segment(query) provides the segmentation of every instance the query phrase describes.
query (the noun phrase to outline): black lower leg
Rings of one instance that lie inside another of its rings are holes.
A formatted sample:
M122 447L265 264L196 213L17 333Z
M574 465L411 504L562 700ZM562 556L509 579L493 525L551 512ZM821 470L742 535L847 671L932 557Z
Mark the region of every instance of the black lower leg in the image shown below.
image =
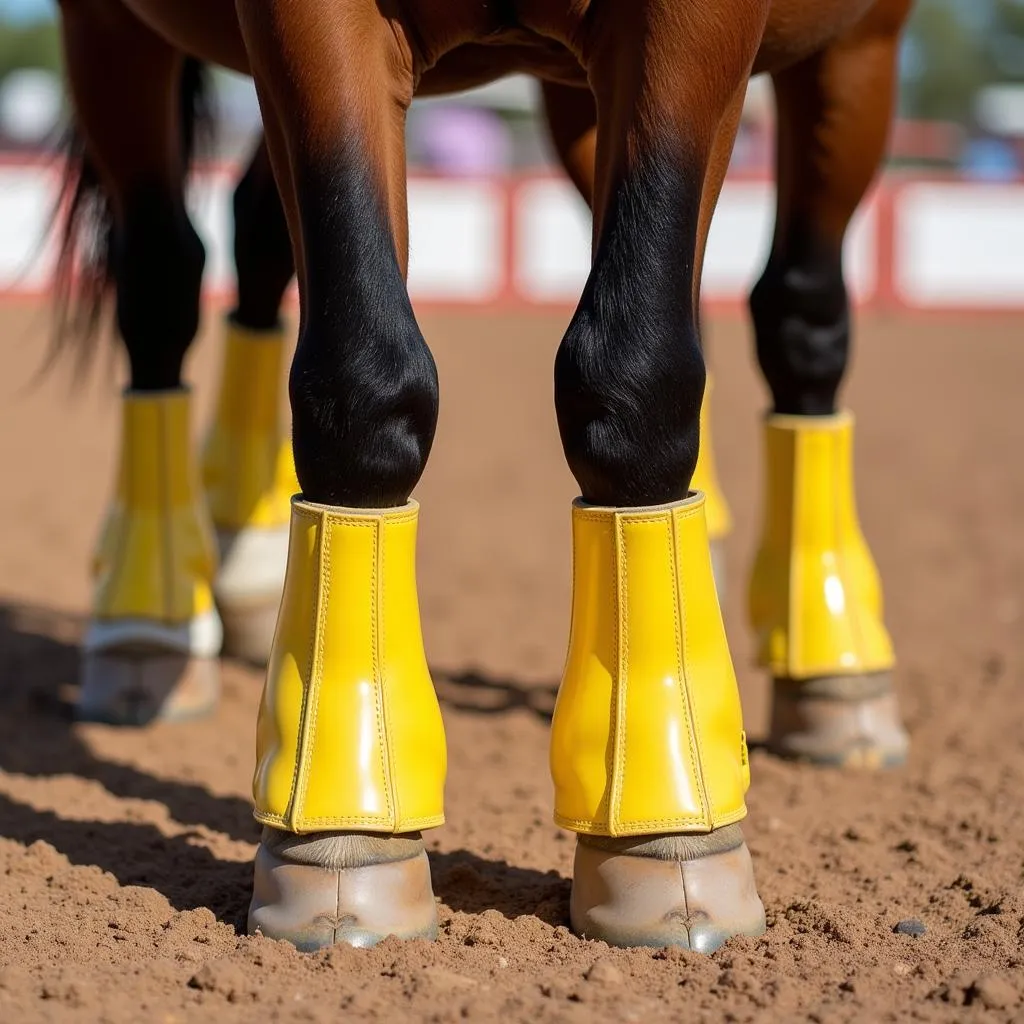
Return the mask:
M349 151L333 167L307 171L300 182L302 229L307 271L302 328L289 379L296 470L305 498L316 502L357 507L394 507L405 503L423 471L433 438L438 410L438 388L435 364L416 322L401 271L383 197L369 162Z
M262 141L233 196L234 230L234 257L237 273L238 303L231 316L236 324L255 331L270 330L278 326L280 309L284 294L295 272L293 253L285 214L265 146Z
M827 415L836 411L836 396L847 365L850 343L850 318L847 294L843 279L841 246L820 241L808 230L791 237L784 248L773 253L765 271L751 294L750 303L755 330L758 361L772 394L776 414Z
M201 281L205 258L203 246L188 218L181 196L160 185L134 188L124 199L114 230L112 258L116 287L116 309L118 326L128 354L132 390L162 390L180 386L183 359L198 329Z
M605 216L590 278L555 360L555 395L559 426L567 461L585 500L593 504L642 506L675 501L685 496L697 461L700 409L706 377L690 283L684 269L693 267L700 195L692 184L703 176L689 174L677 158L651 156L615 186Z

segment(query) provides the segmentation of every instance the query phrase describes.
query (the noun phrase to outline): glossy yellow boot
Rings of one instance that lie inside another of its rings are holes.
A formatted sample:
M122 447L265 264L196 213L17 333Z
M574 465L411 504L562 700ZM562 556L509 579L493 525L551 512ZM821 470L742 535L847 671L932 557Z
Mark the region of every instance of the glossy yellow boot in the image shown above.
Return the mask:
M703 492L706 498L705 509L712 564L720 606L725 603L726 585L725 542L732 529L732 519L730 510L718 478L712 436L710 406L713 382L710 372L707 377L700 416L700 441L697 464L691 482L691 490Z
M185 389L160 392L127 392L123 397L122 442L116 490L94 559L95 586L92 617L84 643L83 679L76 715L84 720L137 725L160 719L175 720L203 715L214 706L218 693L221 626L210 589L216 568L216 553L190 437L190 395Z
M283 597L259 715L254 783L255 816L266 828L256 860L248 929L312 950L338 942L368 947L388 935L433 939L438 928L428 864L419 831L442 824L446 754L442 721L422 645L415 576L415 551L418 505L379 511L317 505L293 500L289 554Z
M224 626L224 654L263 664L267 662L281 594L287 557L290 499L299 489L295 474L290 441L284 434L281 421L281 381L286 345L282 330L250 331L228 321L217 411L204 448L203 475L219 548L220 568L213 588Z
M847 412L825 417L769 415L765 425L766 488L762 538L750 586L750 617L758 639L760 663L772 672L774 684L770 746L781 755L819 763L875 768L902 763L907 753L907 738L901 724L891 676L895 656L883 622L881 591L876 567L860 528L855 507L852 462L853 417Z
M738 822L744 817L749 771L739 696L713 581L703 495L698 493L679 503L645 508L599 508L577 502L573 509L574 578L571 632L566 666L554 713L551 748L556 823L578 834L570 911L577 933L616 945L679 946L709 953L734 934L760 935L766 922L756 890L751 862Z

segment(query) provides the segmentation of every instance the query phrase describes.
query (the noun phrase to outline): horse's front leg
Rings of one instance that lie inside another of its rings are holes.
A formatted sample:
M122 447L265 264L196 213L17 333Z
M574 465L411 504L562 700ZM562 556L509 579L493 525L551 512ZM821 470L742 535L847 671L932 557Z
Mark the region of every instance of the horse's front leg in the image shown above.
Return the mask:
M552 143L563 167L582 197L593 210L594 204L598 115L595 98L591 90L552 82L543 82L544 110ZM710 407L712 383L709 371L701 408L699 450L691 486L705 494L705 508L713 567L720 603L724 603L726 580L725 547L733 523L730 510L718 477L714 448ZM680 266L677 284L678 288L691 288L692 271Z
M423 652L415 580L417 505L408 498L423 470L434 434L438 405L436 369L413 315L404 280L407 260L403 124L412 89L411 61L401 33L371 3L336 5L280 0L240 0L238 6L258 88L276 178L281 185L299 272L302 311L299 339L290 375L294 456L302 494L292 504L289 556L283 597L259 717L254 793L257 817L265 827L256 862L249 928L311 950L337 941L369 946L387 935L433 937L437 926L429 869L419 830L442 824L446 758L442 721Z
M705 377L696 320L701 254L734 134L747 74L764 25L765 2L683 6L631 1L605 5L595 20L589 69L600 111L595 211L596 250L591 276L555 361L555 399L565 454L583 494L573 507L574 591L569 651L553 722L551 756L557 823L578 833L571 903L572 924L580 934L620 945L678 945L709 952L733 934L759 934L766 924L741 826L749 775L739 696L713 580L704 495L689 490L698 455L699 420Z

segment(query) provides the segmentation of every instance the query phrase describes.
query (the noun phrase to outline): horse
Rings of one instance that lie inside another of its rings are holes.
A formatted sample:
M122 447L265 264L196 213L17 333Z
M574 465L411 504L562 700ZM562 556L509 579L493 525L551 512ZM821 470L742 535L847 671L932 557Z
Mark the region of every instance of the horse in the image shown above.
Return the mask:
M92 625L86 643L94 691L192 691L194 709L208 702L219 628L212 589L216 556L197 460L188 443L189 401L180 366L197 328L203 250L183 206L186 141L179 90L188 57L252 74L260 101L268 157L298 278L301 324L288 379L297 492L290 500L287 564L257 723L254 815L262 825L247 927L306 949L437 935L437 919L422 831L444 823L445 737L422 646L415 576L417 504L410 496L430 454L438 408L437 374L406 292L407 236L403 120L414 95L459 90L519 71L539 78L556 150L594 213L592 271L554 359L554 397L562 447L581 494L572 506L573 614L549 748L556 823L577 835L569 911L574 930L614 945L675 945L709 953L733 935L760 935L766 923L741 825L751 775L739 696L715 588L704 493L693 490L706 373L698 332L699 285L706 236L724 177L749 76L770 73L778 106L778 212L770 259L750 298L758 361L772 398L764 423L765 489L762 540L749 587L749 611L774 688L771 746L788 757L877 768L902 761L908 748L892 685L893 649L883 621L878 573L857 519L852 474L853 417L836 403L849 352L849 307L842 269L842 238L883 156L892 108L898 40L911 0L724 0L679 4L664 0L456 0L443 6L408 0L61 0L62 38L76 119L92 174L112 213L107 254L128 368L118 485L98 551ZM273 324L280 295L268 288L256 330Z

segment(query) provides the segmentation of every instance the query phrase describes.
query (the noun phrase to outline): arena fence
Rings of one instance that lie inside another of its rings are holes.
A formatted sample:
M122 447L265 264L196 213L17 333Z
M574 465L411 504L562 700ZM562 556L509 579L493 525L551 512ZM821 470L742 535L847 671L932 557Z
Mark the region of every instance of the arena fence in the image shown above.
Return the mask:
M410 290L417 306L566 307L577 302L590 258L590 215L569 184L554 174L526 174L517 176L460 179L414 176L409 185L410 243ZM848 239L846 260L853 296L862 306L915 311L1024 311L1024 180L1003 184L982 184L947 178L929 179L891 175L882 180L860 212ZM46 291L55 255L53 240L46 238L47 219L57 196L58 169L52 165L0 161L0 297L38 296ZM773 219L773 185L769 179L730 178L725 185L711 232L704 272L704 297L710 306L739 306L755 280L768 252ZM230 197L238 170L216 165L196 174L189 203L208 252L206 287L211 298L225 298L232 286Z

